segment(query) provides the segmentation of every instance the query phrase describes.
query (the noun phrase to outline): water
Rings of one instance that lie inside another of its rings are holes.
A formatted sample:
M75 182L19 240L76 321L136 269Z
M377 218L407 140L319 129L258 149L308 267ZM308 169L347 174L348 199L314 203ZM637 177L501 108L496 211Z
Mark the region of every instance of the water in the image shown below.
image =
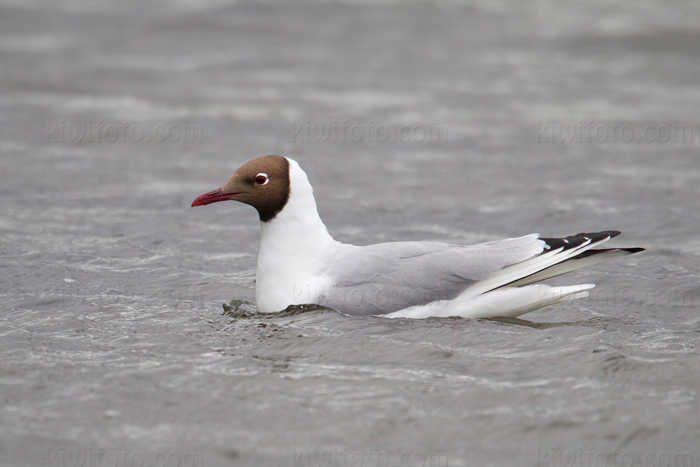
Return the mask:
M700 465L700 360L699 211L700 7L694 2L549 3L474 2L467 5L382 2L284 5L215 1L2 1L0 20L0 464L10 466L240 465L245 466L375 465L418 466ZM222 184L241 163L268 152L296 157L314 184L321 215L336 239L359 244L396 240L433 240L469 243L539 232L550 237L611 228L624 231L613 245L646 247L648 251L555 280L553 284L598 283L590 299L533 312L523 321L432 319L419 321L348 317L324 309L260 317L251 305L259 229L253 209L229 202L190 210L193 198ZM221 305L234 299L240 308L226 312Z

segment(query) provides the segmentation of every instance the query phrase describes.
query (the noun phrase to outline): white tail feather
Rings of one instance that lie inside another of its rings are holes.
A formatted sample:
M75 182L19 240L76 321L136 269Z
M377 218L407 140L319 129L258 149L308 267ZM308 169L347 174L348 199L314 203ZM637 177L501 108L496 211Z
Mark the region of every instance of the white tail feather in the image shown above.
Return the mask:
M450 301L434 302L426 305L411 307L385 316L389 318L411 318L418 319L430 317L445 317L456 316L475 319L480 318L507 317L516 317L542 307L551 305L565 301L588 296L588 290L594 288L595 284L585 284L561 287L553 287L543 284L536 284L522 287L504 287L476 297L461 295Z
M542 307L552 305L568 299L573 299L572 295L587 296L589 290L593 288L595 284L585 284L561 287L553 287L543 284L535 284L522 287L504 287L476 297L458 297L450 303L450 316L458 316L474 318L497 317L516 317Z

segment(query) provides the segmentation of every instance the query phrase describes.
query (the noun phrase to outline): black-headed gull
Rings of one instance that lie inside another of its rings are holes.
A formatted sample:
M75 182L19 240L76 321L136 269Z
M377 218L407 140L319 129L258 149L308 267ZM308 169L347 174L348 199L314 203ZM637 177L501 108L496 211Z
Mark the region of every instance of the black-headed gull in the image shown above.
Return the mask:
M305 173L295 160L276 155L267 155L248 162L240 167L224 186L194 199L192 207L228 200L235 200L256 207L261 221L261 239L256 280L256 305L260 312L282 311L290 305L317 304L351 315L376 315L415 318L460 316L468 318L515 317L545 306L586 296L594 284L554 287L537 282L624 255L639 252L644 248L591 249L619 234L617 230L580 234L564 238L541 238L536 234L467 246L428 242L397 242L360 246L341 243L333 239L318 214L312 187Z

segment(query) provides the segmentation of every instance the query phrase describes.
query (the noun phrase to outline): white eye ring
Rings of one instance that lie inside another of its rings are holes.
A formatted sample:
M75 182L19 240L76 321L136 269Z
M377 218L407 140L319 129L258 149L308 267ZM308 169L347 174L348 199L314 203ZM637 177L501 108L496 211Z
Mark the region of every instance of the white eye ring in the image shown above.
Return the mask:
M269 178L267 174L265 173L258 173L255 177L254 179L255 183L261 186L265 185L269 182Z

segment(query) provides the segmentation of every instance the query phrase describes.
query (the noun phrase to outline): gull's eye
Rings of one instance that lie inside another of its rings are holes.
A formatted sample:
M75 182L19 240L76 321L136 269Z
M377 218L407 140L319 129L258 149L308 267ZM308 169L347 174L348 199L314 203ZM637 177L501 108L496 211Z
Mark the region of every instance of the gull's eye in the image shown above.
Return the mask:
M267 174L265 173L260 173L256 175L254 180L257 185L261 185L261 186L265 185L269 182L269 178Z

